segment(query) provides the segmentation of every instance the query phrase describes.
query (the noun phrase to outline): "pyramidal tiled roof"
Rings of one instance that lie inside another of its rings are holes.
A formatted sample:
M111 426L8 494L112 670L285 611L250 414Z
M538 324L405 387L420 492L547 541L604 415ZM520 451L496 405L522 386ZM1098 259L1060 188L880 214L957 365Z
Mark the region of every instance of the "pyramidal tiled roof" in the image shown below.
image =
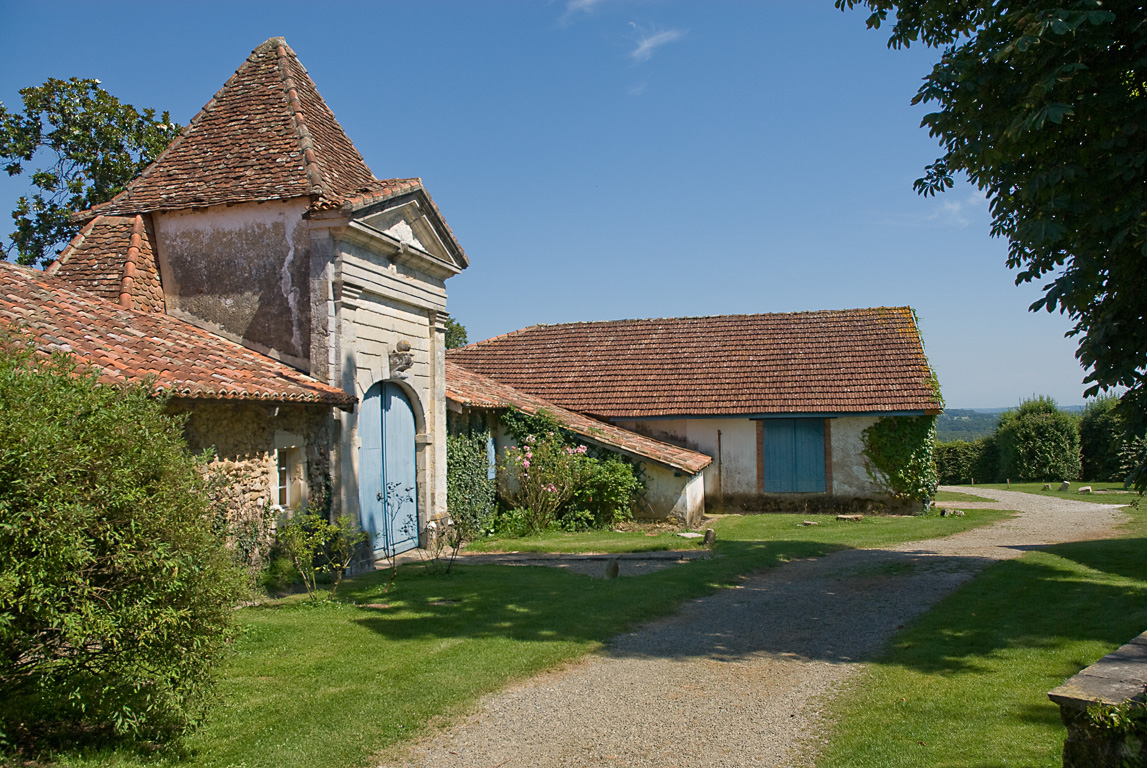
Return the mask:
M113 199L78 215L81 220L100 213L120 215L233 203L311 197L313 203L336 208L344 200L375 188L378 182L320 95L298 58L282 37L271 38L257 48L155 162Z
M82 228L46 272L53 280L90 292L127 308L153 312L165 312L165 303L155 256L154 234L148 220L140 215L122 217L99 215Z
M938 412L941 408L911 308L906 307L615 321L534 326L446 352L448 361L573 411L604 418L831 413Z
M0 325L8 325L30 335L38 350L46 354L59 351L75 356L81 364L96 367L102 382L114 385L151 380L156 391L180 398L253 400L318 403L350 408L357 398L268 357L165 314L130 309L37 271L0 262Z

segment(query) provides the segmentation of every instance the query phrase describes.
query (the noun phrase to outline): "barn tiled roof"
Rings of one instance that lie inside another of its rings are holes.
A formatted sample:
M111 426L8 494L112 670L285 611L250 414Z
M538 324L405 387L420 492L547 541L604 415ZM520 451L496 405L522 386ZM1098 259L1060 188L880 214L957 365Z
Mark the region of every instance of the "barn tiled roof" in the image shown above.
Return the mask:
M939 412L941 405L932 387L932 377L911 308L892 308L594 322L535 326L447 352L450 361L568 409L603 418L626 418L804 413Z
M180 398L227 399L323 403L343 407L352 406L356 398L272 359L165 314L128 309L87 292L69 287L42 273L4 263L0 267L0 323L20 328L31 334L39 350L48 353L58 350L75 355L82 363L98 368L101 380L111 384L141 381L151 377L157 390Z
M154 234L148 221L140 215L125 217L100 215L85 225L45 273L72 287L88 291L125 307L154 312L166 311L155 254Z
M547 410L561 423L573 432L593 442L694 474L708 466L713 459L707 455L659 441L576 413L468 370L460 365L447 361L445 371L447 398L460 404L473 407L491 409L514 407L528 414L534 414L543 409Z
M259 46L154 163L111 200L77 216L82 219L98 213L117 215L309 196L314 203L339 206L342 201L371 188L378 182L339 124L295 54L282 37L273 37Z

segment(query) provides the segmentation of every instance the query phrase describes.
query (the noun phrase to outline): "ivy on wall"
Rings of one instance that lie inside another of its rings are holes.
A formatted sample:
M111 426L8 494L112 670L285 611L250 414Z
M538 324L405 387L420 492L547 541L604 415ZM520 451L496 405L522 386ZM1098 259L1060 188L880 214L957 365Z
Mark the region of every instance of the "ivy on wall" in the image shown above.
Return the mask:
M934 456L936 416L895 416L882 418L864 431L862 436L866 472L874 484L883 491L900 500L926 502L935 496L938 485L938 476Z
M488 526L494 511L495 493L495 481L489 477L489 462L487 451L488 431L482 430L470 435L455 434L447 436L447 506L457 534L468 541L479 537Z

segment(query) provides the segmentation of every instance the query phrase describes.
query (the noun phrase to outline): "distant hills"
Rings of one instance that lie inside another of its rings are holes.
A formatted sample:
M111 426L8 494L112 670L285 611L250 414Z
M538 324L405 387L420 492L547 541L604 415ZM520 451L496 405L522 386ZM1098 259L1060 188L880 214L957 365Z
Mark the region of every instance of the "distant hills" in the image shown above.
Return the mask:
M1016 406L985 409L947 409L937 418L937 439L943 442L958 440L972 440L992 434L996 428L1000 414ZM1075 413L1083 411L1083 406L1065 406L1060 410Z

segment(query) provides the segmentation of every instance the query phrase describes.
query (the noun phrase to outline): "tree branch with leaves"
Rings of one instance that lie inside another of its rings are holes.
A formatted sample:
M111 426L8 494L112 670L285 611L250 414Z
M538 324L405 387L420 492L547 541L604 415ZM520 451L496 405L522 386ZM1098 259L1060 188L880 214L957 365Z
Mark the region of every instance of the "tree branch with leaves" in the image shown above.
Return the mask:
M71 215L111 199L164 151L181 130L165 111L157 120L154 109L138 110L101 89L99 80L72 78L66 80L52 79L39 86L21 89L24 112L12 112L0 103L0 161L9 176L20 176L34 160L46 163L30 172L29 178L34 191L19 198L12 214L16 227L5 250L22 264L49 264L79 229Z

